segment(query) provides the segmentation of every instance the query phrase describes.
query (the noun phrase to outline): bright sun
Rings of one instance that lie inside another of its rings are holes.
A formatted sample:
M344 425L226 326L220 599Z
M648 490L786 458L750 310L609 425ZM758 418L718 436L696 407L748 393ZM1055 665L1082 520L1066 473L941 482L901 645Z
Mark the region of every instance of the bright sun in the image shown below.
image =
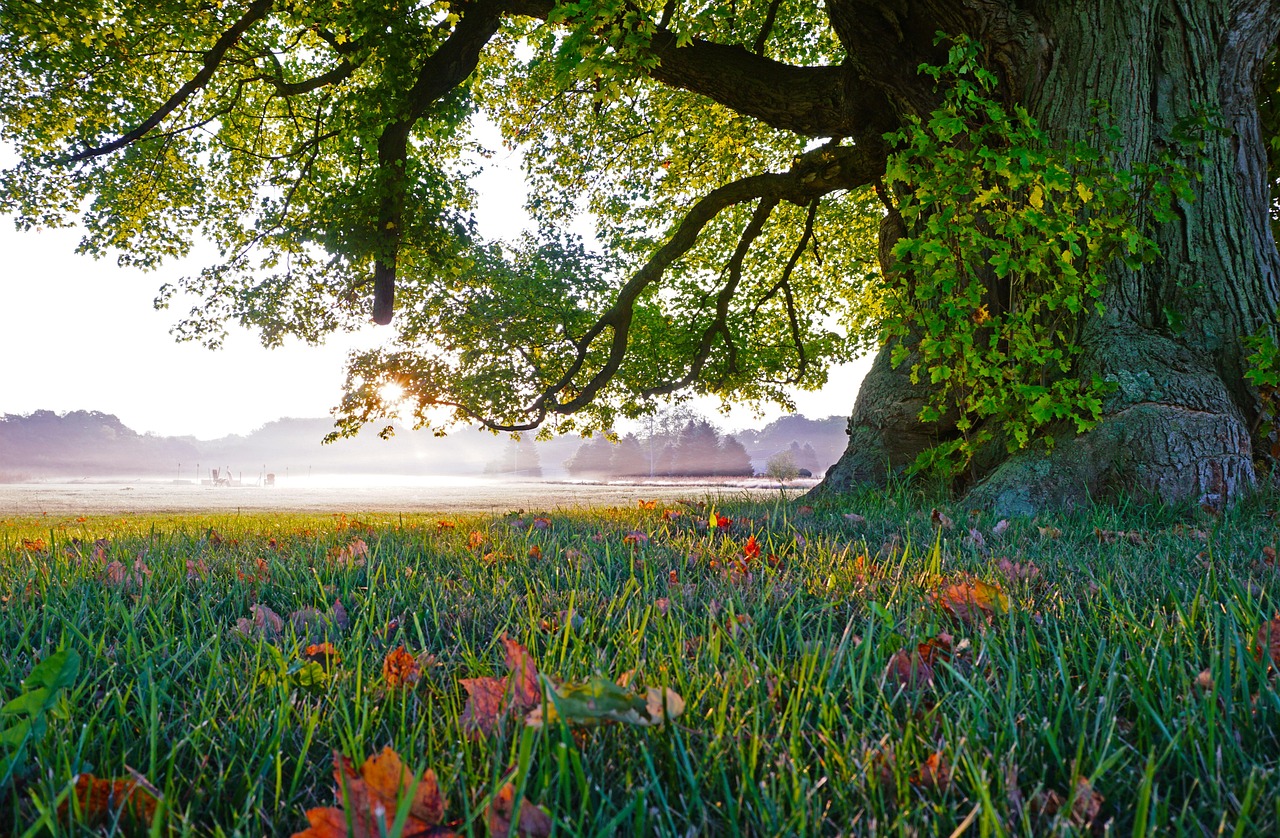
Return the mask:
M404 405L406 393L405 388L399 382L387 382L379 387L379 395L384 404L390 409L397 413Z

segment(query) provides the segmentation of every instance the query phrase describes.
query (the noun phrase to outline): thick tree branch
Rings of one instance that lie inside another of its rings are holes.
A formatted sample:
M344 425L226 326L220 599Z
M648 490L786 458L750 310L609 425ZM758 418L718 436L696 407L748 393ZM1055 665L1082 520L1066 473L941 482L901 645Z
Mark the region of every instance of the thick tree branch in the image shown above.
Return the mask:
M675 34L660 25L651 40L651 51L659 60L657 66L644 71L657 81L701 95L773 127L810 137L851 137L878 136L896 127L896 119L883 92L860 81L852 68L845 66L796 66L768 59L737 45L729 45L698 39L680 47ZM554 7L552 0L505 0L508 14L547 19Z
M227 53L251 27L266 16L274 0L255 0L238 20L218 38L214 44L204 55L203 65L198 72L155 111L136 127L115 140L100 146L90 148L66 158L66 162L79 162L109 154L141 138L157 126L170 114L207 85Z

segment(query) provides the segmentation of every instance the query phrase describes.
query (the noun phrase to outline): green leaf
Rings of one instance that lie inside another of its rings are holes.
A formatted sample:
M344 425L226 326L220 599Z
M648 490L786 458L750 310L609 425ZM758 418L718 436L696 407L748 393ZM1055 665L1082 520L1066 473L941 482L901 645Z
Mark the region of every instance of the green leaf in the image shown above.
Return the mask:
M64 689L74 684L80 668L80 658L78 653L71 649L63 649L50 656L36 665L23 683L24 689L31 689L41 685L52 691Z
M682 714L686 705L683 698L669 688L649 687L642 693L618 684L602 675L596 675L584 682L555 686L543 676L544 689L547 696L546 713L544 718L543 708L536 708L526 716L526 724L536 727L559 720L572 724L595 724L603 720L611 720L637 726L657 726Z

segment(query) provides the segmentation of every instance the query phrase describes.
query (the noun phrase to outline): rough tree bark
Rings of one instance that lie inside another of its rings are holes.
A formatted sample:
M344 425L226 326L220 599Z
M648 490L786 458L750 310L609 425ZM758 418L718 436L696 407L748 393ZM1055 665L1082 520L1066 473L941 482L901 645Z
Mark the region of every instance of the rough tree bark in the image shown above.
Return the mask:
M963 31L979 39L1001 71L1003 92L1028 108L1051 137L1065 142L1085 139L1095 99L1108 103L1122 136L1123 164L1156 159L1179 123L1200 113L1219 119L1226 131L1210 134L1192 204L1180 205L1177 219L1156 229L1161 258L1137 272L1117 265L1109 270L1104 315L1086 319L1079 376L1098 373L1116 385L1098 428L1080 436L1060 435L1052 452L1035 446L999 462L970 493L970 500L1004 514L1023 514L1125 492L1151 495L1165 503L1194 502L1222 505L1237 499L1260 479L1254 453L1267 450L1251 437L1261 405L1246 383L1242 337L1275 320L1280 263L1268 221L1269 187L1256 102L1256 85L1280 26L1280 5L1266 0L1166 0L1150 3L1116 3L1109 0L1053 0L1019 5L985 0L877 3L879 14L857 0L831 0L831 18L868 84L879 84L902 113L929 108L929 88L903 74L884 74L885 61L926 61L924 33ZM886 475L903 468L947 429L926 426L916 418L925 393L889 364L885 347L865 380L851 419L849 448L817 491L820 495L883 482ZM889 224L881 236L897 235Z

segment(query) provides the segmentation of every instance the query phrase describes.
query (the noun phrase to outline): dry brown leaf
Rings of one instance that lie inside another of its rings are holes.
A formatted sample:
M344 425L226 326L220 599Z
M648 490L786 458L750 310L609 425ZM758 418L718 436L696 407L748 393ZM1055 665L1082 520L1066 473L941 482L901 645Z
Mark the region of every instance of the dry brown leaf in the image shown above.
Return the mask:
M935 508L931 512L931 523L935 526L947 530L953 529L954 524L951 518L939 510Z
M1091 827L1099 816L1105 797L1093 789L1087 779L1081 777L1076 780L1074 793L1072 797L1070 811L1067 815L1072 824L1078 827ZM1051 817L1062 812L1066 802L1062 795L1052 789L1039 791L1031 801L1031 807L1034 812L1046 817Z
M487 813L490 836L506 836L510 834L513 823L514 798L515 790L512 784L506 783L490 801ZM524 799L520 801L518 820L515 824L515 834L521 838L545 838L552 833L552 820L545 812Z
M951 659L954 639L952 635L946 632L941 633L919 644L914 648L905 648L898 651L891 657L886 672L886 681L891 681L908 688L918 688L932 685L936 666Z
M1040 574L1040 570L1033 562L1015 563L1006 558L1002 558L995 564L998 571L1011 584L1034 581Z
M78 812L84 823L91 827L105 826L115 819L119 812L124 822L135 822L149 827L154 817L158 801L135 780L118 780L98 779L92 774L82 774L77 777L72 793L78 805ZM59 816L65 819L70 812L70 803L65 800L58 806Z
M250 638L260 637L268 641L274 640L283 632L284 620L278 614L268 607L260 604L255 604L250 607L251 618L239 618L232 632Z
M1142 545L1146 543L1146 539L1141 533L1136 530L1126 531L1111 531L1105 530L1095 527L1094 533L1101 544L1108 544L1115 543L1119 541L1128 541L1133 544L1138 545Z
M345 632L349 627L350 621L348 613L340 600L335 599L330 612L330 619L333 625L338 629Z
M419 778L415 778L394 750L386 746L381 753L366 759L357 773L353 763L339 752L334 751L334 777L338 787L336 798L346 808L330 807L313 808L306 813L310 825L308 829L295 834L293 838L376 838L389 833L402 801L408 800L409 809L401 836L405 838L445 838L456 834L450 829L440 825L444 812L443 799L435 773L430 768Z

